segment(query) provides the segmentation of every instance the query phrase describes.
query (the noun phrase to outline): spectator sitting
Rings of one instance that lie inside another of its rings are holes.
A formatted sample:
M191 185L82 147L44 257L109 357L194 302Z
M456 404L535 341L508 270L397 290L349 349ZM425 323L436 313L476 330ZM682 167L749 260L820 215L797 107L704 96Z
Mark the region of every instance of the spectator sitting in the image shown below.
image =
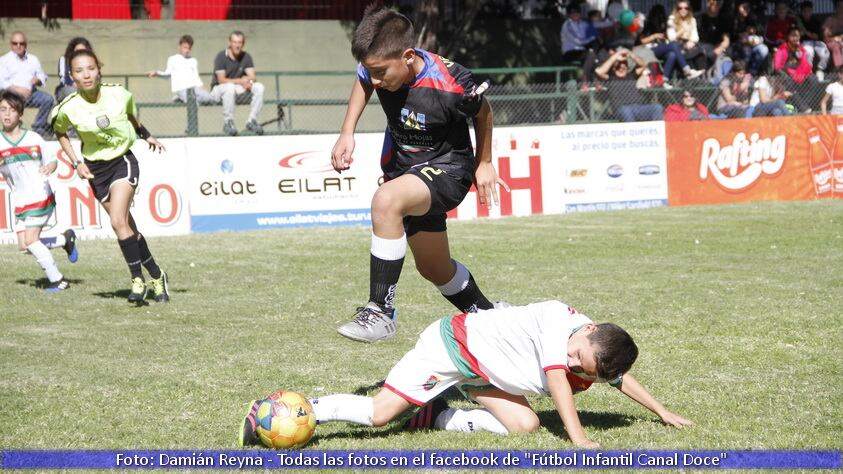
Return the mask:
M210 94L204 87L198 71L198 62L195 57L191 57L191 53L194 42L191 35L183 35L179 40L179 54L172 55L167 60L165 71L154 70L146 72L148 77L171 77L171 90L174 95L174 100L186 103L188 99L188 91L193 89L198 104L209 104L214 102Z
M720 92L717 103L717 112L731 118L739 118L746 117L748 113L751 114L749 103L752 77L746 70L746 63L740 60L738 60L733 63L732 71L720 82L719 88Z
M822 113L825 114L829 113L828 109L828 102L830 98L832 101L832 106L830 113L836 115L843 115L843 74L839 74L836 82L831 83L825 88L825 93L820 102L820 108Z
M256 81L256 74L254 65L251 55L243 50L245 43L245 35L240 31L233 31L229 36L229 43L227 49L219 52L214 61L214 74L212 80L211 96L216 103L222 101L224 121L223 133L232 136L237 135L237 130L234 124L235 103L239 100L250 100L251 105L249 118L246 124L246 128L258 135L263 135L263 130L257 119L263 105L263 99L264 85Z
M642 59L625 49L619 49L594 71L597 77L607 81L607 86L610 102L619 119L625 122L656 120L662 120L663 116L662 108L657 104L647 104L643 96L636 86L636 75L641 75L646 68L646 64ZM630 74L628 59L632 59L636 65L635 74Z
M669 80L672 76L676 62L678 63L686 79L693 79L702 75L705 71L692 69L687 63L678 43L667 41L667 18L664 6L655 3L647 16L644 25L638 38L638 43L647 46L659 60L663 61L663 69L665 78Z
M561 29L562 51L562 61L568 63L575 63L583 67L585 86L593 80L593 71L596 58L595 48L597 48L598 39L596 30L589 32L589 23L583 20L578 2L573 2L567 6L567 14L568 18L563 24Z
M707 55L702 44L700 44L700 39L696 20L692 13L689 0L678 0L675 6L673 13L667 18L667 37L670 42L676 42L681 45L682 54L689 63L694 65L696 69L703 70L707 69Z
M823 82L830 57L830 53L828 48L822 40L822 24L818 18L813 15L813 3L809 0L805 0L800 5L800 13L797 19L797 24L802 35L802 43L807 55L809 63L813 65L816 57L816 73L819 80Z
M45 138L54 136L47 122L47 118L54 103L53 97L38 88L46 85L47 77L37 57L27 52L27 39L23 32L15 31L10 36L11 50L0 58L0 90L9 90L24 98L24 107L34 107L39 109L35 119L31 125L31 129Z
M771 116L781 116L791 114L785 101L793 95L790 91L785 91L780 77L776 76L771 77L761 76L754 82L754 90L750 100L750 104L753 108L752 117Z
M837 69L843 68L843 0L837 0L835 3L835 13L826 19L822 26L823 39L830 53L834 68Z
M721 15L721 5L719 0L706 0L706 11L697 19L698 33L702 45L707 57L707 67L713 66L718 57L723 55L728 51L730 44L729 31L730 33L731 21L725 15Z
M687 121L708 119L710 116L709 111L705 105L697 101L694 95L688 90L683 90L680 102L669 105L664 111L664 121Z
M813 108L813 97L820 89L820 85L816 77L812 73L812 67L807 60L807 55L804 48L801 44L801 35L797 27L792 27L788 32L787 41L776 50L773 62L774 71L787 73L784 77L785 88L793 93L792 100L795 106L802 112L811 112Z
M766 26L765 37L766 44L773 50L785 42L788 31L797 24L795 20L790 14L788 2L784 0L778 0L775 5L775 16L769 19Z
M750 0L740 0L737 5L730 34L730 57L744 61L747 66L747 72L756 76L766 68L766 61L769 54L769 49L759 34L759 22L756 16L752 13Z
M61 103L67 96L76 91L76 85L70 74L69 61L70 56L74 51L84 49L93 50L89 41L83 37L74 37L68 43L64 55L59 58L58 65L58 79L59 81L54 92L56 103Z

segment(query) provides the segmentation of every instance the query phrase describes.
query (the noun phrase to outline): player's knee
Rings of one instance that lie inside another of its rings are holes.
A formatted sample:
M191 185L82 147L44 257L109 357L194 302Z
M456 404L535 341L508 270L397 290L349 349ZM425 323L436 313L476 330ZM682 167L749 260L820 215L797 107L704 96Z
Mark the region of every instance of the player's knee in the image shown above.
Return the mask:
M529 433L537 431L540 426L540 422L537 416L533 413L528 416L519 417L507 426L507 430L511 433Z
M371 207L373 220L388 219L397 215L400 217L401 213L398 197L393 191L389 189L379 188L375 193L372 199L372 203Z
M255 95L262 95L264 91L264 86L262 83L256 82L251 86L251 90L254 96Z
M375 411L372 418L372 423L374 427L381 427L387 424L392 421L393 417L387 413Z

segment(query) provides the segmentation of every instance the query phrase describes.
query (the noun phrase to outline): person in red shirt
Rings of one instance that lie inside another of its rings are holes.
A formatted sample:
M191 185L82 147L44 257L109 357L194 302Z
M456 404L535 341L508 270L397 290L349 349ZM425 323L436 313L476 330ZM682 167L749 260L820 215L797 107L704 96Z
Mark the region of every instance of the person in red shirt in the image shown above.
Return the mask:
M783 73L785 89L793 93L792 100L794 105L802 112L809 112L813 110L815 101L813 97L820 88L819 80L812 73L812 66L808 61L806 50L801 44L801 34L799 29L794 26L788 30L787 41L776 49L773 60L773 70L778 73Z
M784 1L780 0L776 2L775 12L775 16L768 20L766 27L765 37L765 41L771 48L776 48L785 42L787 34L790 28L796 26L796 22L794 17L790 15L788 3Z
M709 118L709 111L705 105L699 102L689 90L684 90L680 102L669 105L664 111L664 121L681 121L704 120Z

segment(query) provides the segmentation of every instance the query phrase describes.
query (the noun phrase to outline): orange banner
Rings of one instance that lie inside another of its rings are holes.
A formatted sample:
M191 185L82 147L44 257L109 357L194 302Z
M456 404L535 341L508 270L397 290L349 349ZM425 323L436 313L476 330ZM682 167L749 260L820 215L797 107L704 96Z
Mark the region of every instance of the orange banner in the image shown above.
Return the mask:
M831 198L843 198L843 117L829 116L801 116L795 117L718 120L699 122L666 122L666 134L669 205L680 205L730 203L771 200L805 200Z

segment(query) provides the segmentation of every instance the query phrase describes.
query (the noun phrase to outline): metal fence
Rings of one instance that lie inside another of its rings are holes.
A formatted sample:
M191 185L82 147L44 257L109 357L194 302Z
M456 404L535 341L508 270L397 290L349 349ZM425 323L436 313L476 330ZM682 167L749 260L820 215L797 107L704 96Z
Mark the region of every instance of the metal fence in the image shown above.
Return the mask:
M486 95L493 107L495 125L510 125L563 123L567 124L618 121L620 117L612 107L609 94L605 87L586 87L578 81L580 70L569 66L502 69L474 69L477 75L491 77L493 85ZM259 118L267 134L324 133L337 133L344 117L348 98L355 76L354 71L337 71L305 72L258 72L258 80L265 85L264 106ZM103 81L123 84L133 92L143 121L160 137L222 135L223 120L221 105L199 105L174 101L169 81L137 74L107 75ZM659 104L662 109L681 100L683 90L689 90L713 113L717 113L718 88L702 79L674 83L674 88L654 87L640 91L646 103ZM358 131L383 131L386 124L375 95L358 123ZM818 87L802 94L812 106L810 113L817 113L826 85L837 78L830 74ZM238 105L235 123L244 130L249 110L248 105ZM208 85L211 76L202 78Z

